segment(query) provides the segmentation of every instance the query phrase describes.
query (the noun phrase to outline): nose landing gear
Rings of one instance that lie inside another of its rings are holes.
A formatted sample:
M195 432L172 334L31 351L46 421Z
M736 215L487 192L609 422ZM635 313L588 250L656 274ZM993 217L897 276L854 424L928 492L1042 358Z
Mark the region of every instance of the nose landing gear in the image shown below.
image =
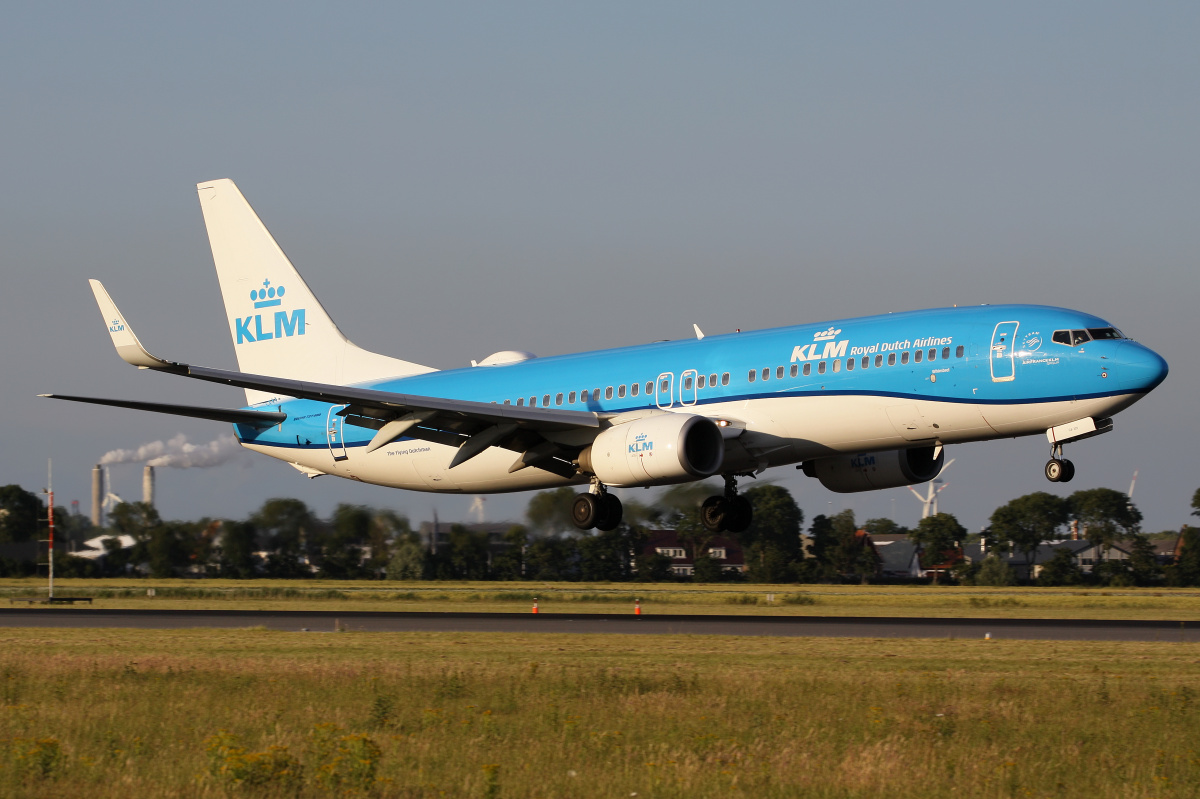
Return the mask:
M1063 447L1062 443L1055 443L1052 450L1052 458L1046 463L1044 471L1047 479L1052 482L1070 482L1075 474L1075 467L1073 463L1063 457Z
M741 532L747 529L752 521L753 511L749 501L743 496L737 494L735 476L725 475L725 494L708 497L701 507L701 521L705 528L711 532Z
M623 508L619 498L607 492L605 486L594 478L590 492L577 495L572 507L572 519L577 528L584 530L595 528L605 532L615 529L622 522Z

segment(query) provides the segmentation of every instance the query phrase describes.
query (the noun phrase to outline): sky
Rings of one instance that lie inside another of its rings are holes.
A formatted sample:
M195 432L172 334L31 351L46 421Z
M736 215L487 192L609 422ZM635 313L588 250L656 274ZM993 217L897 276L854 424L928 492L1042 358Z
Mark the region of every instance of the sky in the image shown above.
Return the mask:
M0 482L41 490L52 457L56 502L88 504L90 467L113 449L156 451L173 438L221 452L225 425L36 398L49 392L236 407L242 391L134 370L116 358L85 279L102 279L147 347L163 357L225 369L236 366L195 190L198 181L232 177L347 336L363 347L440 368L460 367L503 348L548 355L691 336L693 322L710 334L939 306L1015 302L1060 305L1098 314L1166 357L1172 372L1160 389L1117 417L1113 433L1067 447L1078 473L1071 485L1048 484L1041 472L1050 450L1044 436L953 446L940 506L975 531L1007 500L1039 489L1061 494L1101 486L1126 491L1137 470L1136 501L1151 532L1183 525L1198 484L1196 312L1200 234L1200 6L1193 3L647 3L132 4L10 3L0 16L0 396L8 421L0 433ZM412 493L324 477L310 481L286 464L243 453L209 468L160 468L157 497L163 517L243 516L276 495L298 497L326 515L341 501L394 508L417 520L464 520L473 498ZM921 505L906 489L840 496L788 467L761 475L790 489L807 516L852 508L860 519L886 515L914 525ZM489 497L486 518L520 520L531 493ZM140 465L112 465L112 487L127 499L140 499Z

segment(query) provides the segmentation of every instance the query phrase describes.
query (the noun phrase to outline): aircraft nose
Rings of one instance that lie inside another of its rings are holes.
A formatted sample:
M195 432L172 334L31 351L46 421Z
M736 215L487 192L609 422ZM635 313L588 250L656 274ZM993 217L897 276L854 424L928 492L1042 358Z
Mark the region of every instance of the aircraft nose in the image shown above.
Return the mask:
M1114 358L1117 364L1117 377L1122 388L1141 393L1148 392L1160 384L1168 374L1169 369L1165 360L1155 352L1139 344L1127 341L1123 343Z

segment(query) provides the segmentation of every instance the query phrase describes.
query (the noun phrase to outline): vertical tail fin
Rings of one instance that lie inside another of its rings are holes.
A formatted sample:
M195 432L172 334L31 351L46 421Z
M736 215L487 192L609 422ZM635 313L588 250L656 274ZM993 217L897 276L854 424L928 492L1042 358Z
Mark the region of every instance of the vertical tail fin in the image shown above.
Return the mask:
M240 371L249 373L342 385L435 371L428 367L363 350L346 339L232 181L223 179L198 184L197 188ZM269 394L247 389L247 401L252 404L270 399Z

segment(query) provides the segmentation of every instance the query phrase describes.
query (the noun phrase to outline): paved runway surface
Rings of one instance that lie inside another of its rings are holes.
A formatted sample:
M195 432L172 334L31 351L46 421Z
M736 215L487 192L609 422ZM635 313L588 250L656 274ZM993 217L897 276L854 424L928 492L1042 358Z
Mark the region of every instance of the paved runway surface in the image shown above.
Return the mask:
M1015 639L1200 642L1200 622L927 618L710 615L641 616L606 614L541 614L408 612L115 610L49 607L0 609L0 627L127 628L157 629L262 627L286 631L331 632L339 628L360 631L394 631L665 634L905 638L972 638Z

